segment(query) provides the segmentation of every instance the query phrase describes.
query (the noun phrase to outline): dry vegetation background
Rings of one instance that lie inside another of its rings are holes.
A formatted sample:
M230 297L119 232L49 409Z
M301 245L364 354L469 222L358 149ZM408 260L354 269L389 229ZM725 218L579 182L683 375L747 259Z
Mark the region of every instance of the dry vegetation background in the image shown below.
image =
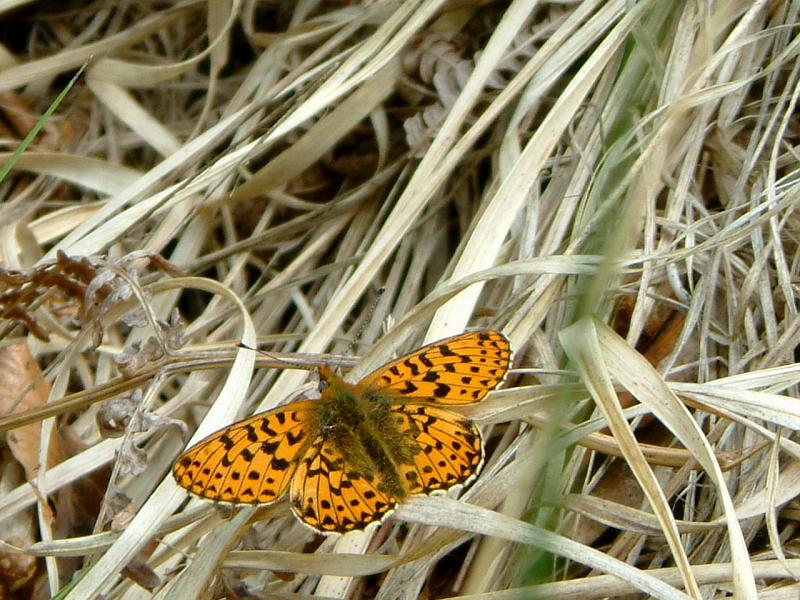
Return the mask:
M682 597L798 598L800 461L797 346L798 319L798 10L798 0L388 1L191 0L180 2L40 2L0 1L0 93L3 160L17 160L0 184L0 430L4 432L0 469L1 597L134 598L377 598ZM363 533L324 538L299 525L283 502L268 508L224 511L187 495L171 481L170 466L187 441L304 392L308 374L277 359L353 366L356 379L396 353L475 326L501 328L513 342L515 367L503 390L465 411L484 428L488 461L474 486L446 497L415 498L384 523ZM19 144L83 65L85 70L23 153ZM235 350L238 340L267 349L273 357Z

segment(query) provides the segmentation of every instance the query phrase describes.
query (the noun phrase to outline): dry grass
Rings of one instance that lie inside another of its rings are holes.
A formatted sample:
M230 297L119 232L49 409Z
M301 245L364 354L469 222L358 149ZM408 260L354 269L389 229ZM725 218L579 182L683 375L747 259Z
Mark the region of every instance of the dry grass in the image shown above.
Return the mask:
M90 4L28 2L3 14L6 43L0 76L9 155L78 68L88 62L86 72L2 182L0 258L4 267L4 344L26 342L51 386L49 405L23 403L22 417L3 418L0 427L42 422L40 458L67 427L79 441L59 464L13 483L7 467L0 478L0 538L44 560L25 589L37 597L178 598L258 597L501 598L687 597L796 598L800 593L795 496L800 492L800 408L795 350L798 337L798 69L797 1L691 2L588 0L571 3L391 1L366 2L114 2L99 0ZM298 524L283 502L265 509L220 510L178 488L168 473L189 432L194 440L240 417L293 398L309 378L305 370L279 369L282 359L351 364L351 340L364 356L349 375L356 379L397 353L474 326L499 328L512 340L516 366L505 389L464 411L482 425L487 441L487 463L476 483L456 496L414 498L383 524L348 536L323 538ZM73 519L45 499L65 490L84 505L77 484L104 478L95 508ZM37 515L28 538L10 537L10 525ZM233 346L238 340L270 350L279 360L259 357Z

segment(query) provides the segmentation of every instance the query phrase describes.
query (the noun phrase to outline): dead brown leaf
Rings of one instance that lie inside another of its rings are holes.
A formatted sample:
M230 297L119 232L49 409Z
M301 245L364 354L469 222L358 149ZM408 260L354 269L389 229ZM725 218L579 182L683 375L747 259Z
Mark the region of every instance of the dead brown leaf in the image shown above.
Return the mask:
M9 597L8 594L14 592L27 585L36 572L38 559L28 555L11 551L0 551L0 598ZM0 522L0 539L14 547L22 549L36 541L37 535L33 509L31 508L23 512ZM3 466L0 476L0 494L5 494L24 482L24 473L20 465L10 458L8 449L0 456Z
M46 404L51 388L25 344L16 344L0 348L0 380L6 384L0 388L0 415L19 413L38 408ZM101 469L59 490L46 506L54 511L52 528L55 538L90 532L96 519L108 480L108 469ZM16 480L4 479L1 483L11 490L26 479L34 484L40 467L39 455L42 438L42 422L36 422L9 431L6 436L7 445L16 462L12 460L5 461L20 471ZM25 584L35 572L36 560L21 554L0 554L0 581L12 590ZM80 452L85 448L85 444L68 425L60 424L54 431L48 450L47 467L51 467ZM14 545L24 548L38 539L32 509L0 523L0 538L7 541L14 539ZM66 576L80 565L75 559L61 559L62 573ZM24 523L26 536L14 533ZM24 570L25 578L19 574Z
M0 414L5 415L22 412L45 405L50 392L50 385L43 377L38 364L31 355L25 344L15 344L0 348L0 381L5 382L0 391ZM34 480L39 469L39 453L42 423L34 423L9 431L7 435L7 442L11 452L24 469L26 477L29 481ZM52 465L59 458L51 454L56 451L57 445L51 445L49 460Z

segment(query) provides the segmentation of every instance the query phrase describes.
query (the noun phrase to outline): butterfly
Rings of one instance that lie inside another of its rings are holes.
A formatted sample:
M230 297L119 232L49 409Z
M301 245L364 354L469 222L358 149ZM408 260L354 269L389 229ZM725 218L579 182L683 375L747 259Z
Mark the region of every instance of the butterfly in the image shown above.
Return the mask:
M480 401L503 380L511 360L510 343L502 333L492 330L477 330L434 342L380 367L356 384L347 383L329 367L320 367L320 399L296 401L227 426L186 450L173 466L173 476L179 485L199 496L221 502L266 505L277 501L288 491L291 508L300 521L320 533L345 533L382 520L410 495L430 493L473 481L482 467L484 451L480 430L470 420L447 407Z

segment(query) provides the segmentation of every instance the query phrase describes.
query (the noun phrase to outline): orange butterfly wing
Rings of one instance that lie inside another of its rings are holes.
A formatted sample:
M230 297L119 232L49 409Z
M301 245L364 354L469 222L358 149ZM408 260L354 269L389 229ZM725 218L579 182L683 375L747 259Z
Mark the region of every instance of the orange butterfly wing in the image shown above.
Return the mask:
M484 454L481 434L477 426L468 419L452 411L429 404L403 403L391 406L397 426L416 441L420 450L413 458L413 463L398 465L401 477L406 483L409 494L426 494L439 490L444 490L459 484L468 484L479 472L483 463Z
M477 330L434 342L384 365L365 377L359 384L370 388L391 391L405 397L430 399L442 404L465 404L479 401L502 381L509 367L511 356L509 340L501 333L493 330Z
M286 490L296 469L299 456L306 451L318 433L315 404L312 400L292 403L269 412L261 413L216 432L185 451L173 466L173 475L179 485L199 496L218 501L253 504L268 504L278 499Z
M301 521L313 529L326 533L343 533L357 529L363 529L372 522L379 521L395 508L397 500L381 489L375 473L364 473L352 467L346 457L336 448L332 439L319 436L300 461L291 482L290 499L292 510Z

